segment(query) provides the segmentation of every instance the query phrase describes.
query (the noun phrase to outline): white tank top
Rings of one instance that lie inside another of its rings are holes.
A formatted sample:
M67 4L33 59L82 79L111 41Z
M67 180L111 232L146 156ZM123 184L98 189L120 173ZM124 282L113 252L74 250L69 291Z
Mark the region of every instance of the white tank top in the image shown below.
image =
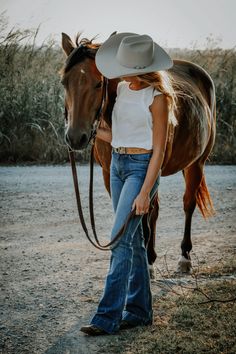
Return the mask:
M134 147L148 149L152 149L153 145L152 138L152 115L149 108L152 103L155 96L162 94L161 92L156 90L151 86L138 90L133 90L129 88L129 82L123 81L117 85L117 95L112 114L112 140L111 145L116 148L119 147Z

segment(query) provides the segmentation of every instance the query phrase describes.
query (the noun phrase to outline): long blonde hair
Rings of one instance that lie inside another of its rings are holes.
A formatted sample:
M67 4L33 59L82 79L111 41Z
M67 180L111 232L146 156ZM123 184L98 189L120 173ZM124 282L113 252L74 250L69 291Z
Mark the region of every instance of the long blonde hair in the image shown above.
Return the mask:
M177 124L176 114L177 110L177 97L172 84L172 77L165 71L158 71L140 75L137 75L137 77L140 81L149 85L156 89L162 93L167 97L169 113L169 123L172 123L175 127Z

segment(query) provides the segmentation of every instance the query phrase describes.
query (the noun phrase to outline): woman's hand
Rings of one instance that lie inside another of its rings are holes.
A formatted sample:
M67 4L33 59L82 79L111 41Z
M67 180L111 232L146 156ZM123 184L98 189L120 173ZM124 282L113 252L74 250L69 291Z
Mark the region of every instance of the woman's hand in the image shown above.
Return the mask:
M137 197L135 199L132 206L132 210L136 209L136 215L143 215L147 213L148 213L150 204L150 199L149 195L143 194L144 193L139 193Z

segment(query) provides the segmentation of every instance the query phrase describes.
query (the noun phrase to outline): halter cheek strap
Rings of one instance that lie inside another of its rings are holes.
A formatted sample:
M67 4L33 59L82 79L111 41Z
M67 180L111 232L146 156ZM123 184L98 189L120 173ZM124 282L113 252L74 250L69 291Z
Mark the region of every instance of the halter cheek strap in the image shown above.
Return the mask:
M90 142L93 146L97 132L98 127L101 120L102 114L104 110L105 105L107 100L108 94L108 79L104 77L103 78L103 87L102 98L100 106L96 114L95 118L91 132L90 139L89 137L88 145Z

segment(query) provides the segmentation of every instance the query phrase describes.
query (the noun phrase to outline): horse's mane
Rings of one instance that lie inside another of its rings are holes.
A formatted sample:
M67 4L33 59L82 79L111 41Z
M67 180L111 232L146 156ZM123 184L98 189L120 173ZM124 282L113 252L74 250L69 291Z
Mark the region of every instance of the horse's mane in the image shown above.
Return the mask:
M75 41L76 46L75 47L72 51L67 58L65 65L63 69L63 74L67 73L73 66L81 62L86 58L89 58L94 59L97 51L100 45L101 44L94 44L93 41L96 37L97 36L94 37L90 40L86 38L81 38L80 40L81 33L77 33Z

